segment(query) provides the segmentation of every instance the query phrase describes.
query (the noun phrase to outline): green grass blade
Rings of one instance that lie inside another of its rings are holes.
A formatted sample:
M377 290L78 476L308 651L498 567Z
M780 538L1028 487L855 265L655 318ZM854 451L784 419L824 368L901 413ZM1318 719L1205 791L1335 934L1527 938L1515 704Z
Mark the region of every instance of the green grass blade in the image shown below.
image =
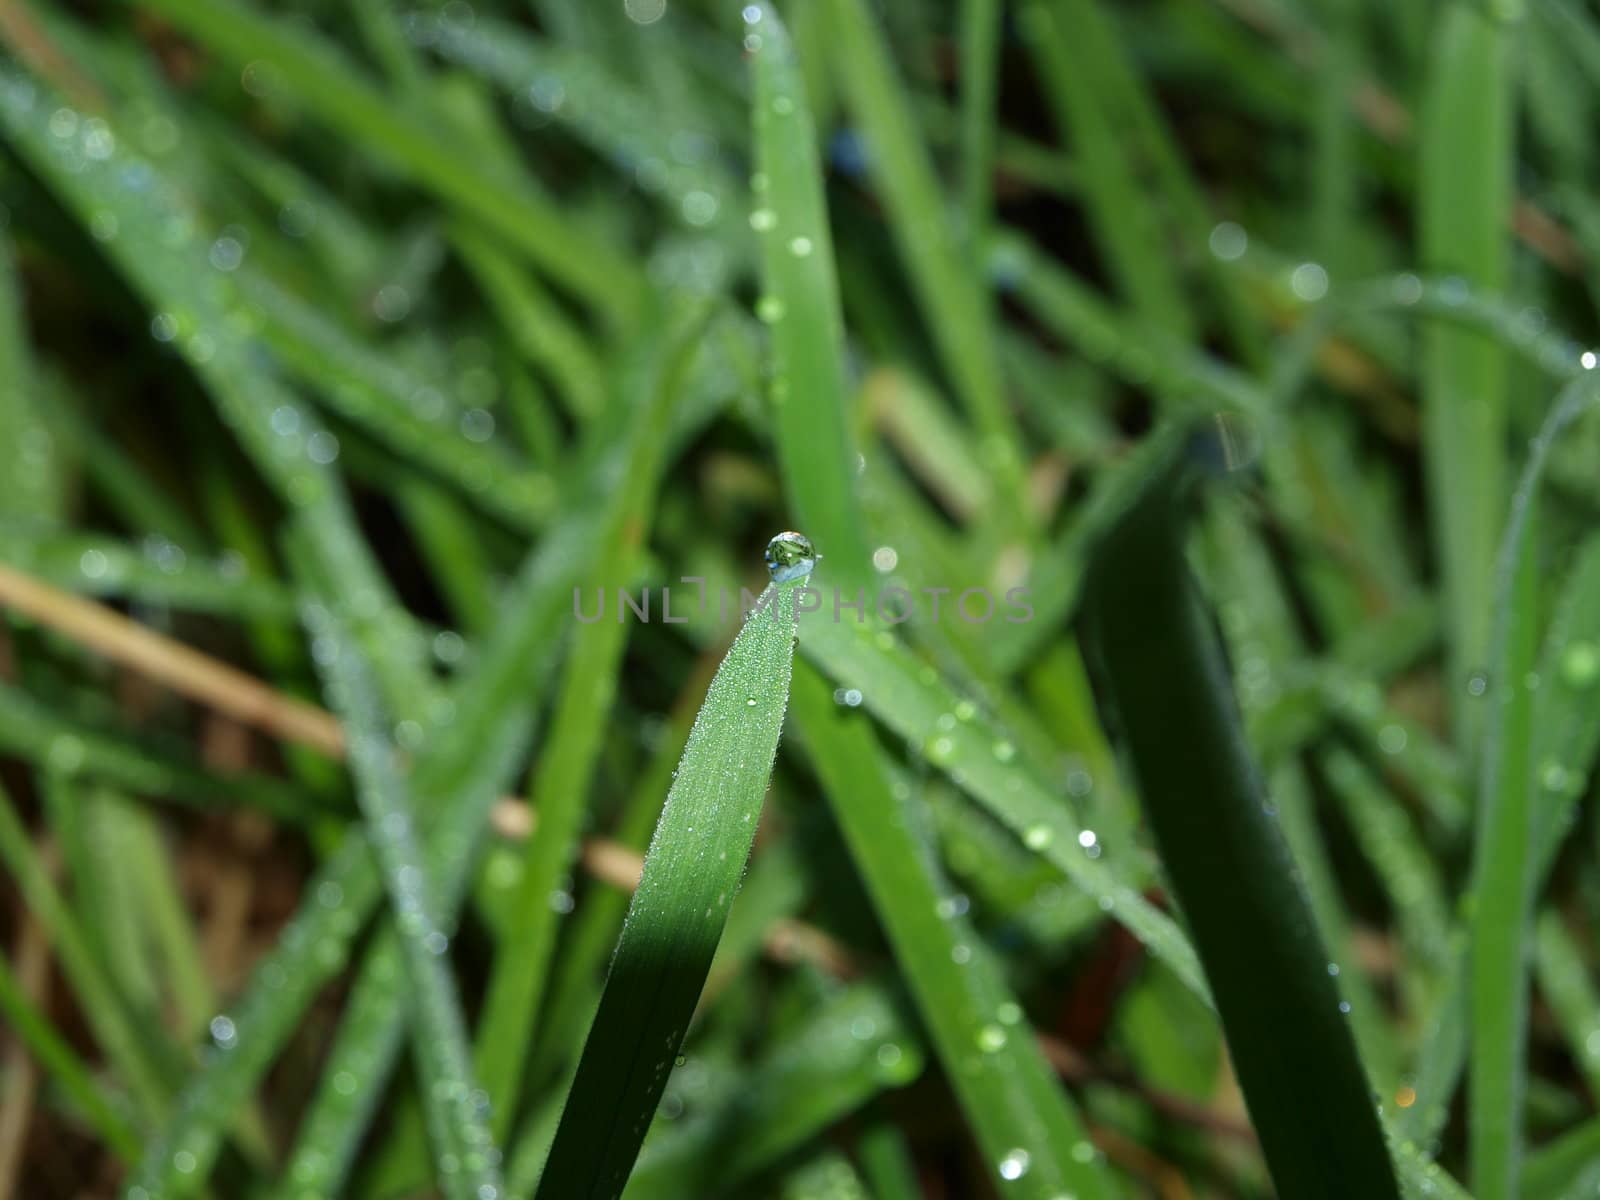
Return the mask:
M995 117L1002 4L997 0L962 0L959 6L961 184L962 208L968 242L978 251L973 256L975 264L982 262L982 247L990 222L992 207L992 174L995 163Z
M0 1013L8 1030L20 1041L43 1070L56 1082L85 1121L122 1161L131 1162L138 1156L139 1136L130 1121L106 1093L68 1042L59 1035L46 1016L32 1003L6 960L0 957Z
M357 793L399 935L400 955L414 1010L414 1043L441 1182L447 1196L460 1200L493 1200L500 1192L499 1154L487 1121L487 1102L473 1075L466 1025L449 965L445 889L425 859L411 792L387 732L391 727L378 702L375 684L339 617L316 603L306 606L307 628L324 648L317 658L324 670L329 696L345 725Z
M1028 847L1062 871L1167 964L1197 995L1209 994L1193 949L1178 927L1143 896L1137 856L1131 846L1105 845L1100 860L1084 854L1086 831L1058 793L1020 751L1013 735L924 663L901 640L885 629L821 619L801 623L801 650L842 688L859 690L863 706L894 733L907 740Z
M144 1112L158 1121L170 1105L169 1066L160 1052L162 1041L141 1034L116 987L91 948L91 942L51 880L9 796L0 789L0 857L36 919L50 935L52 945L97 1042Z
M1398 1197L1395 1176L1326 956L1248 755L1214 636L1199 605L1184 557L1176 466L1130 510L1100 551L1086 593L1086 615L1106 674L1109 696L1124 730L1148 818L1206 969L1242 1088L1278 1190L1297 1197Z
M1534 963L1539 990L1554 1015L1572 1056L1593 1092L1600 1084L1600 1029L1600 995L1590 977L1590 970L1579 944L1568 930L1560 914L1547 909L1538 918L1534 942ZM1595 1039L1594 1049L1589 1048L1591 1038Z
M1487 738L1481 774L1470 918L1471 1073L1469 1127L1472 1188L1481 1200L1510 1200L1518 1193L1528 1008L1525 944L1529 935L1534 882L1538 872L1534 839L1538 815L1534 724L1539 646L1537 538L1539 489L1554 442L1596 399L1594 383L1583 379L1562 391L1534 442L1515 493L1500 552L1493 615L1491 678L1492 711L1485 719Z
M1591 1119L1528 1156L1521 1177L1520 1200L1579 1200L1594 1193L1600 1185L1600 1117Z
M838 70L869 147L870 169L889 212L891 229L954 390L982 440L980 456L996 477L997 499L1014 514L1026 513L1022 498L1022 460L1015 421L1005 401L986 298L976 284L968 260L946 217L945 204L901 83L896 77L884 34L862 0L830 0ZM758 21L750 35L761 37Z
M489 980L477 1037L477 1070L490 1095L501 1105L494 1124L501 1137L510 1130L527 1052L542 1012L560 915L549 904L574 861L608 715L614 702L629 626L603 610L601 619L581 626L572 639L548 744L533 776L530 797L540 814L538 827L528 841L519 885ZM629 470L607 512L593 563L602 598L620 604L619 589L637 574L653 520L656 494L666 466L667 434L686 377L699 348L706 313L691 311L688 320L664 335L659 351L646 355L627 447Z
M855 459L847 422L843 340L832 240L823 193L822 174L804 82L787 31L776 12L767 8L760 23L760 48L752 56L755 85L752 110L757 168L766 184L751 218L761 240L763 286L769 311L772 376L769 392L779 463L795 524L826 549L831 572L837 558L838 576L853 584L867 579L868 547L855 500Z
M627 1178L698 998L749 852L787 706L794 641L796 592L806 583L802 577L768 587L759 608L745 621L709 688L647 854L643 878L629 909L605 989L537 1193L542 1197L614 1196Z
M923 1018L995 1185L1010 1194L1048 1199L1066 1192L1091 1200L1113 1195L1109 1178L1071 1104L1061 1090L988 951L959 920L947 919L930 851L914 833L918 821L890 788L870 726L833 700L831 690L813 667L805 666L795 672L795 705L811 760Z
M1193 323L1161 213L1130 158L1125 129L1118 126L1106 104L1102 59L1092 53L1075 54L1074 49L1088 50L1103 34L1091 0L1054 0L1026 5L1020 16L1044 88L1054 108L1057 123L1081 165L1082 197L1097 235L1096 243L1127 301L1143 322L1185 341L1191 339Z
M675 1122L647 1145L625 1193L631 1200L711 1195L728 1191L888 1089L905 1086L922 1074L924 1053L899 1001L880 985L864 981L824 997L814 1013L762 1055L727 1101L687 1121Z
M1521 5L1514 0L1493 9L1456 1L1438 7L1424 106L1419 187L1419 237L1423 265L1428 271L1458 276L1489 292L1503 292L1508 278L1513 157L1513 17ZM1423 332L1422 382L1423 454L1447 608L1449 680L1459 746L1476 745L1477 719L1466 702L1468 676L1487 669L1490 644L1489 594L1508 496L1505 479L1507 364L1505 352L1483 336L1430 324Z

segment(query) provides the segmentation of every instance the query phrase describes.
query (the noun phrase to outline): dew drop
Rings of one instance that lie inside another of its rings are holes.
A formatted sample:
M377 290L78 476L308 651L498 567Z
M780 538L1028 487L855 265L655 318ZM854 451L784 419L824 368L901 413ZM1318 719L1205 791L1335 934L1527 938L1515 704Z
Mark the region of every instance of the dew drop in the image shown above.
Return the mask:
M778 218L773 210L766 208L757 208L751 212L748 219L752 229L758 232L765 232L775 228Z
M810 238L803 236L797 236L788 242L788 248L791 254L798 258L808 257L813 251L813 243Z
M1023 837L1024 844L1030 849L1037 851L1042 850L1049 846L1053 839L1053 831L1046 825L1041 823L1030 826L1025 830Z
M1014 1181L1023 1177L1028 1171L1031 1161L1030 1155L1026 1150L1016 1147L1003 1156L998 1164L997 1169L1001 1178L1007 1181Z
M755 314L760 321L767 324L774 324L781 320L785 312L785 308L782 300L775 296L768 295L760 298L756 303Z
M976 1044L981 1051L988 1054L996 1053L1005 1046L1007 1039L1006 1031L999 1025L990 1024L982 1027L976 1035Z
M798 532L784 531L770 540L765 551L765 560L774 583L782 583L811 574L815 567L818 556L810 540Z

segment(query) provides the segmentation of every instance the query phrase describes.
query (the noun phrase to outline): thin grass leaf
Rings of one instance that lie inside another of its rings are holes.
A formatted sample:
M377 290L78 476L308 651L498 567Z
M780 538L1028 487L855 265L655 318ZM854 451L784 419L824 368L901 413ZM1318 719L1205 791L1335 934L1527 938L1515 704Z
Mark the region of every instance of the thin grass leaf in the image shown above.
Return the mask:
M988 231L993 203L991 176L995 161L995 116L1002 5L995 0L963 0L959 7L961 178L962 209L968 242L975 248L981 247ZM972 256L975 262L982 264L982 249Z
M1590 1118L1581 1125L1529 1155L1522 1168L1520 1200L1579 1200L1594 1193L1600 1182L1600 1118Z
M85 1018L104 1054L144 1111L157 1121L170 1105L172 1072L176 1064L163 1050L162 1041L141 1035L114 983L95 956L90 941L49 876L9 796L0 789L0 857L35 917L45 928Z
M876 983L858 983L825 998L799 1028L788 1032L756 1063L724 1103L665 1128L646 1145L624 1194L631 1200L724 1194L886 1091L908 1085L922 1073L925 1056L900 1000Z
M1286 1195L1399 1197L1395 1175L1324 951L1282 842L1271 821L1244 742L1218 651L1195 595L1183 554L1178 467L1172 467L1127 514L1102 548L1087 588L1086 612L1165 866L1201 952L1238 1076L1276 1186ZM1305 1102L1314 1086L1316 1104Z
M1106 845L1099 860L1084 854L1083 827L1018 746L1015 736L955 689L888 630L815 619L801 624L801 650L843 689L860 692L862 706L922 754L1033 851L1056 866L1175 971L1199 996L1209 995L1192 948L1179 928L1142 895L1142 885L1135 881L1141 870L1130 847Z
M974 282L959 242L951 229L933 170L919 137L903 87L895 74L884 35L861 0L831 0L832 26L835 32L838 67L854 115L861 124L869 147L869 166L889 212L891 229L919 303L932 330L941 361L981 440L981 458L996 476L997 498L1013 514L1026 514L1022 498L1022 460L1015 420L1005 402L986 299ZM750 35L760 39L759 20L750 29ZM764 13L763 6L752 6L750 13Z
M1059 1086L987 950L948 906L928 847L915 833L920 817L890 788L871 727L834 701L824 679L808 664L795 672L795 705L804 738L834 815L908 983L993 1181L1011 1193L1047 1199L1064 1191L1090 1199L1112 1195L1110 1181L1074 1109Z
M1026 5L1019 16L1044 87L1054 106L1056 123L1082 166L1082 195L1110 273L1141 322L1188 342L1193 336L1193 320L1155 200L1140 180L1124 132L1107 109L1101 57L1068 48L1088 47L1092 35L1101 33L1091 0L1057 0Z
M604 611L607 584L620 607L622 585L636 575L652 525L656 495L666 464L667 435L674 409L698 349L707 313L700 309L663 334L659 349L645 355L632 389L639 393L626 447L629 470L605 516L592 564L603 604L600 620L585 622L572 639L548 745L533 776L529 795L541 814L538 827L527 843L519 886L489 979L477 1036L477 1070L487 1090L501 1105L494 1125L501 1137L510 1129L528 1048L540 1019L560 915L550 905L575 857L608 715L614 700L629 626Z
M1514 496L1497 564L1491 666L1493 710L1485 719L1487 740L1481 773L1470 916L1471 1075L1469 1124L1471 1180L1479 1200L1512 1200L1519 1181L1528 1007L1525 944L1530 925L1534 883L1540 870L1534 838L1538 820L1538 783L1534 758L1535 678L1539 652L1537 535L1539 487L1554 443L1596 400L1595 385L1584 379L1564 389L1534 440Z
M843 361L844 336L834 269L834 254L814 130L801 74L786 28L774 10L766 9L760 23L760 47L752 56L755 83L752 110L757 169L765 182L751 220L761 239L763 286L771 330L771 410L785 492L797 524L837 559L842 577L853 583L867 577L868 549L855 502L854 457L845 405L848 394Z
M795 632L795 598L807 575L770 585L740 630L707 693L648 852L641 884L629 909L605 989L540 1182L540 1197L614 1196L629 1174L687 1027L750 850L787 703Z
M1568 930L1560 914L1547 909L1538 917L1534 942L1534 968L1540 993L1553 1012L1571 1054L1593 1091L1600 1082L1600 1043L1600 996L1590 978L1590 970L1580 946Z
M0 476L12 481L1 503L7 515L23 518L23 524L41 530L54 524L62 493L60 450L47 423L23 323L24 319L10 240L0 235L0 377L9 381L0 400L0 452Z
M212 809L228 804L254 809L291 824L308 825L336 810L277 778L252 772L224 776L207 771L184 750L128 733L62 717L60 704L51 708L20 689L0 683L0 749L38 766L105 782L132 793Z
M329 695L347 730L349 756L365 821L398 930L401 958L414 1012L414 1044L440 1179L446 1195L461 1200L494 1200L500 1193L499 1154L487 1121L487 1099L474 1079L465 1020L446 956L449 944L443 881L434 875L424 857L413 803L387 732L391 727L379 707L375 684L339 617L315 603L306 605L305 620L313 638L327 642L317 661L324 669Z
M1455 2L1438 7L1423 115L1418 203L1422 262L1428 271L1460 277L1477 287L1500 293L1507 283L1515 117L1513 59L1515 21L1522 4L1515 0L1490 12L1474 4ZM1491 587L1507 497L1505 477L1507 363L1504 351L1483 337L1433 325L1423 330L1422 388L1423 452L1446 598L1451 691L1458 745L1472 747L1481 723L1465 700L1468 677L1490 664L1490 610L1483 602Z
M253 578L237 557L208 561L167 538L150 538L142 548L114 538L84 533L51 533L36 537L9 529L0 535L0 552L8 565L80 595L124 598L137 603L252 620L292 621L295 609L290 595L272 580Z
M27 1049L30 1055L62 1090L78 1114L125 1163L135 1161L139 1148L138 1132L113 1097L109 1096L68 1042L58 1034L47 1016L34 1005L5 959L0 957L0 1012L8 1029Z

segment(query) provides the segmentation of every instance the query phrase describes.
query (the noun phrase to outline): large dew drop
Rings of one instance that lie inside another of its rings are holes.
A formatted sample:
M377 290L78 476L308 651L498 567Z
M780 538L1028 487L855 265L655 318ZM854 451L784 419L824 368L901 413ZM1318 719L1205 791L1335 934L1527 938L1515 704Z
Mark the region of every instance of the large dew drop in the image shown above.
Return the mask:
M798 532L785 531L772 538L765 551L765 560L774 583L782 583L808 575L814 570L818 556L810 540Z

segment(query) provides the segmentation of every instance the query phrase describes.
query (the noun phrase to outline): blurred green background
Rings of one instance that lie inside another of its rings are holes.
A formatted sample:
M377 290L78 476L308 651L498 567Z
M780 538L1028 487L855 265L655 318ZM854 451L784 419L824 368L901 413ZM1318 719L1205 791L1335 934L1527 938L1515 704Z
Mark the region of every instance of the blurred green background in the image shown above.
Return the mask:
M1533 1200L1600 1196L1600 878L1590 772L1600 734L1600 435L1594 401L1600 10L1581 0L450 0L0 0L0 1197L542 1197L1201 1198L1393 1194ZM767 539L793 528L815 541L819 615L740 623L739 591L761 592ZM1139 574L1140 514L1182 473L1201 480L1162 521L1165 573ZM1078 619L1086 587L1102 613L1150 613L1148 643Z

